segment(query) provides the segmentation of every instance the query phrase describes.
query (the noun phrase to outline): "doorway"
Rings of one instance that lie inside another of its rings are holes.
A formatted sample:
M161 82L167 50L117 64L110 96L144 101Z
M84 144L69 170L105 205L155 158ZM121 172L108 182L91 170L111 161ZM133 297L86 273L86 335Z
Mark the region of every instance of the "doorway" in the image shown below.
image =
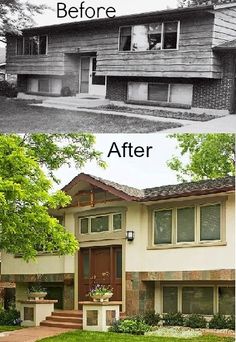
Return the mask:
M112 300L118 301L122 301L122 246L108 246L107 247L81 248L79 254L79 271L78 280L79 301L84 301L88 300L87 294L94 283L104 285L111 285L113 291L113 295Z
M106 93L106 77L104 76L98 76L96 75L97 65L97 58L95 57L81 57L80 70L80 93L85 94L101 96L105 97Z

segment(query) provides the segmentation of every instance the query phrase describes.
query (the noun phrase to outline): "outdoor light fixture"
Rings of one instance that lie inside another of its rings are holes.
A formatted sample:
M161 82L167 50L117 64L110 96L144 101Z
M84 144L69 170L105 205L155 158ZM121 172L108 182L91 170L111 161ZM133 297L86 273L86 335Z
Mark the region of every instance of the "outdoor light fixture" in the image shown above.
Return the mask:
M131 242L132 241L134 240L134 235L135 235L134 231L126 231L126 237L127 241Z

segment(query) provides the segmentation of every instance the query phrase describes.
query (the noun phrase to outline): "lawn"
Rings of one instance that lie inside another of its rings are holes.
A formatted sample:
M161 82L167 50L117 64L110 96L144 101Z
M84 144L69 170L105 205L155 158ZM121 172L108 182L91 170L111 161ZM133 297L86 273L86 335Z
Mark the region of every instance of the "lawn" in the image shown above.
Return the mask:
M116 116L108 114L98 114L85 112L81 109L80 111L73 111L41 107L34 107L29 105L31 102L24 100L8 99L4 97L0 97L0 132L6 133L19 132L17 133L34 132L58 133L75 132L108 133L149 133L156 132L171 128L181 127L181 124L168 122L147 121L141 118L137 118L121 116Z
M18 326L0 326L0 333L3 332L12 331L20 329L22 329L22 327Z
M79 330L67 333L54 337L44 339L39 341L50 342L75 342L79 341L84 342L126 342L124 341L131 342L170 342L174 341L179 342L184 342L188 341L197 342L233 342L235 338L230 338L218 337L210 335L191 339L176 339L172 337L171 338L161 337L153 337L137 336L125 334L104 333L94 332L77 331Z

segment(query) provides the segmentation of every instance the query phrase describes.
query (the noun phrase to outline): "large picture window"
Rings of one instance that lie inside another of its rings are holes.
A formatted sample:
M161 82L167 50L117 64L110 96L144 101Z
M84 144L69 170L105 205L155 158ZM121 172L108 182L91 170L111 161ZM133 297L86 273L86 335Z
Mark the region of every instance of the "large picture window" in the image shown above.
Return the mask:
M120 231L122 228L122 214L120 213L113 213L111 214L101 215L85 217L79 218L79 230L80 234L100 233L104 232L115 231Z
M222 204L213 204L211 205L203 205L205 206L198 205L190 207L174 208L154 211L153 221L154 237L154 245L163 245L196 244L200 244L209 242L222 241L221 226L221 218Z
M36 36L21 37L17 38L16 45L16 54L19 55L43 55L47 54L47 51L48 39L47 35L34 35Z
M185 314L192 314L190 313L201 314L212 315L213 313L213 287L183 287L182 292L182 312Z
M169 50L178 49L179 24L178 20L173 22L164 22L154 23L143 25L137 25L125 27L120 27L119 48L120 51L144 51L165 50Z

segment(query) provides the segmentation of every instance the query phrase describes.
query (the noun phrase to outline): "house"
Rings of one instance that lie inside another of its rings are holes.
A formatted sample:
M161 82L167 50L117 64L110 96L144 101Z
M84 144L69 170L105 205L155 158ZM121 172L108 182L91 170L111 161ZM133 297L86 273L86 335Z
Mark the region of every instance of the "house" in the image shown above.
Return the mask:
M6 52L5 48L1 48L0 46L0 81L1 81L5 80L6 76Z
M85 174L80 174L62 189L73 198L69 207L55 211L54 215L58 217L67 229L77 236L80 243L80 249L76 255L60 257L56 254L38 253L37 262L25 263L19 255L2 254L2 281L16 282L16 301L23 300L27 297L27 287L40 280L47 289L49 299L58 299L57 309L81 309L79 302L84 301L95 276L98 283L111 285L113 289L113 300L121 301L123 313L132 314L154 309L160 313L181 311L185 314L198 313L208 316L218 312L225 314L233 314L235 290L234 284L235 222L235 179L231 177L140 190Z
M161 106L216 110L234 113L236 109L235 82L236 2L231 2L224 4L208 5L185 8L172 9L140 14L122 16L109 19L100 19L25 29L22 36L13 36L9 34L7 38L7 73L18 74L18 86L20 91L32 94L59 96L63 87L69 87L73 94L84 94L104 96L113 101L123 101L132 103L157 105Z

